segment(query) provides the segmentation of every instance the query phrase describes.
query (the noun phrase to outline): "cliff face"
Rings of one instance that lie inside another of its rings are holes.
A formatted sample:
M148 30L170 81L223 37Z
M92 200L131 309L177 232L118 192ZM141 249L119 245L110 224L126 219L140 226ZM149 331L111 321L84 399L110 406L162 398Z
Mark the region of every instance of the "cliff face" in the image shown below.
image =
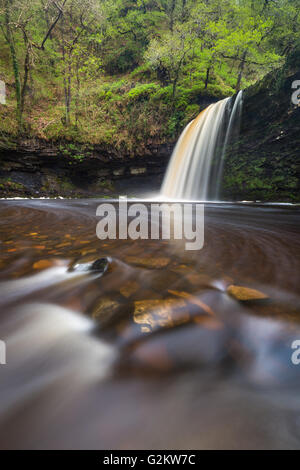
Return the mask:
M229 148L226 156L223 179L223 197L227 199L239 199L269 201L286 201L295 202L300 200L299 181L300 159L300 105L293 104L291 100L292 94L295 90L292 87L293 82L300 79L300 49L288 58L288 61L284 67L269 74L260 82L245 91L240 134L239 140Z
M56 143L39 140L26 140L22 139L18 143L10 144L4 142L0 151L0 197L23 196L35 197L50 196L86 197L108 195L121 193L131 195L139 194L139 190L148 191L159 189L168 160L172 152L173 143L148 147L146 155L133 158L125 155L118 154L114 149L83 145L67 142Z

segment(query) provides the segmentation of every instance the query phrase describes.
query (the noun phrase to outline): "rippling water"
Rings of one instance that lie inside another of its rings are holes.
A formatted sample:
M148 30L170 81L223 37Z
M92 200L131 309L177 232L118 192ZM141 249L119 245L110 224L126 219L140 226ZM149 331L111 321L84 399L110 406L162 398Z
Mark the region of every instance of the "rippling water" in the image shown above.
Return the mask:
M101 241L96 238L96 207L100 201L0 201L1 254L0 259L0 338L7 344L7 365L0 365L0 448L175 448L300 448L300 367L291 362L292 342L300 338L299 263L299 208L242 204L207 204L205 208L205 247L199 252L186 252L182 243L163 241ZM228 294L228 285L237 285L259 290L267 296L265 300L239 301ZM98 258L108 258L109 266L105 273L91 272L85 268Z

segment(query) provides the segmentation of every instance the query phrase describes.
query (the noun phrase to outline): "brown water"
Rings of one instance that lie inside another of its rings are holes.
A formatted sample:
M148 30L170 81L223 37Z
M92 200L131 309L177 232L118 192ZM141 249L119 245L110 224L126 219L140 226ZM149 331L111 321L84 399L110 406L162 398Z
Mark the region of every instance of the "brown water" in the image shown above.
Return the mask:
M0 201L1 254L0 259L0 338L7 344L7 365L0 365L0 448L104 448L108 449L151 448L187 449L192 448L300 448L300 367L292 364L292 342L300 338L299 256L299 209L294 207L236 204L205 204L205 247L199 252L185 252L183 244L166 241L100 241L95 236L96 222L95 212L99 201L28 201ZM261 300L238 301L226 292L229 284L257 289L269 298ZM90 262L107 257L109 267L105 273L87 271Z

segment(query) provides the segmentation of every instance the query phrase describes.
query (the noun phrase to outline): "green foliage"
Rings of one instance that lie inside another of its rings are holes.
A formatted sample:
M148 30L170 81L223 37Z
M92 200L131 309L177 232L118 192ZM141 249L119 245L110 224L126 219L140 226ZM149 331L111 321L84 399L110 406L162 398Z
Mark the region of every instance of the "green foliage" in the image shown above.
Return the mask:
M4 191L8 191L19 192L17 191L23 192L25 188L23 184L11 181L11 178L1 178L0 181L0 190Z
M147 100L158 91L160 87L155 83L148 83L144 84L138 84L127 93L127 95L130 101L136 101Z
M175 138L185 124L196 115L206 97L219 99L234 94L236 90L254 83L272 69L281 65L287 54L297 69L297 55L293 53L300 41L300 15L296 0L267 1L263 0L185 0L103 0L67 0L60 15L57 3L52 0L45 2L38 0L9 0L0 9L0 78L7 82L7 106L0 106L0 129L4 134L16 135L21 129L28 134L42 138L84 143L113 145L122 152L134 153L134 148L139 147L141 152L150 141L162 142ZM79 162L82 158L81 150L64 149L63 155ZM51 34L47 34L52 25Z
M110 51L104 56L103 63L104 68L107 73L113 75L124 73L131 71L136 67L137 67L141 58L141 53L139 45L131 41L123 45L121 44L117 47Z

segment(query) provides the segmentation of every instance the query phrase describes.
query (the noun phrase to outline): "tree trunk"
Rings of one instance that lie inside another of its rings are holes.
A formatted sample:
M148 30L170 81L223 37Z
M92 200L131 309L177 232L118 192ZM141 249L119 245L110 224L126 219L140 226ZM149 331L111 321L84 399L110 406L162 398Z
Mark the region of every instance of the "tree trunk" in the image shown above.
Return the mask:
M176 93L177 83L177 79L178 78L174 79L173 83L172 92L172 98L174 104L174 102Z
M11 30L10 19L10 9L12 6L12 0L5 0L5 17L6 39L9 46L11 56L13 68L15 83L16 100L17 102L16 110L16 114L18 126L18 132L21 133L23 125L22 114L22 107L21 88L21 84L19 67L14 41L13 35Z
M245 50L242 56L242 58L239 66L239 70L237 82L236 87L236 92L240 91L241 82L243 75L245 64L245 62L247 54L247 50Z
M68 70L68 77L67 96L67 117L68 115L67 124L69 125L71 121L70 117L71 107L71 72L72 74L71 65L71 57L69 57Z
M184 21L186 17L186 1L188 0L182 0L182 21Z
M65 71L64 81L64 85L65 105L65 122L67 126L69 126L71 121L70 116L71 93L71 73L68 66L68 72Z
M65 108L65 115L64 122L66 126L70 125L70 113L71 91L71 70L70 55L70 51L67 56L64 39L64 22L63 20L62 33L62 48L63 70L63 82L64 86Z
M208 66L210 67L207 67L206 75L205 84L205 88L206 90L209 82L210 68L212 67Z
M79 65L79 61L77 61L76 68L76 88L75 107L75 119L76 127L78 126L79 110L79 103L80 87L81 83L80 82Z
M173 81L172 92L172 111L174 111L175 107L175 100L177 88L177 86L179 75L179 70L176 75L176 76Z
M171 0L170 18L170 28L171 32L173 32L174 24L174 15L176 4L176 0Z
M28 79L30 67L30 60L29 62L30 56L30 49L27 37L25 33L23 33L24 41L24 42L26 49L24 63L24 74L22 86L21 91L21 115L23 116L25 101L26 92Z

